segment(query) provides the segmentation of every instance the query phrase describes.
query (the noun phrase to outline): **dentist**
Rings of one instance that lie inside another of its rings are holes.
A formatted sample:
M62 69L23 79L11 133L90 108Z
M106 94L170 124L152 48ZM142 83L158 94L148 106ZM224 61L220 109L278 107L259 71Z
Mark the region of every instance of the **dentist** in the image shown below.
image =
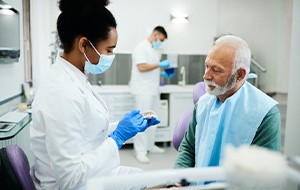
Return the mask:
M132 94L135 98L135 107L143 112L149 110L153 110L157 107L159 96L159 90L160 68L161 67L165 68L170 66L170 62L168 60L160 61L161 57L161 51L160 51L162 44L168 37L167 33L162 26L156 26L153 30L150 36L146 39L139 43L134 49L132 53L132 66L130 84L129 84ZM151 127L145 133L137 135L134 139L134 145L135 155L138 161L145 163L149 163L150 161L148 157L147 158L148 151L154 153L165 153L164 149L160 148L156 146L154 141L155 135L155 127Z
M115 131L109 134L107 132L109 124L109 113L106 105L98 93L93 90L87 79L86 73L99 74L104 73L112 64L114 57L113 50L116 46L118 37L115 18L105 6L109 5L109 0L59 0L59 7L61 11L57 21L57 31L64 51L50 68L47 79L38 90L32 105L33 113L33 124L30 130L31 146L35 158L32 174L36 189L85 189L86 181L93 177L107 175L114 175L140 172L140 169L120 166L119 150L124 142L139 133L145 131L148 127L160 123L156 118L149 119L143 118L139 110L134 110L126 114L120 121Z

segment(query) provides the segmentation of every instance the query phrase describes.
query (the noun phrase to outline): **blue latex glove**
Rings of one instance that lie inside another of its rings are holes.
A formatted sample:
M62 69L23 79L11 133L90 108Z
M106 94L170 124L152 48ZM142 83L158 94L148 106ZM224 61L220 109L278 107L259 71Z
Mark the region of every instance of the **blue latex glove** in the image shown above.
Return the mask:
M161 61L159 64L160 67L169 67L170 66L170 62L167 60L163 60L165 61Z
M148 119L143 117L140 113L140 111L138 110L134 110L130 112L125 114L125 115L120 121L117 126L116 130L112 132L109 136L110 137L114 139L119 149L121 148L125 141L126 141L134 136L139 132L142 132L146 130L152 123L148 123Z
M144 118L147 119L147 125L150 126L156 125L160 123L160 119L159 121L156 117L153 117L149 118Z
M167 72L163 71L162 74L163 77L168 78L172 78L175 74L176 73L168 74Z

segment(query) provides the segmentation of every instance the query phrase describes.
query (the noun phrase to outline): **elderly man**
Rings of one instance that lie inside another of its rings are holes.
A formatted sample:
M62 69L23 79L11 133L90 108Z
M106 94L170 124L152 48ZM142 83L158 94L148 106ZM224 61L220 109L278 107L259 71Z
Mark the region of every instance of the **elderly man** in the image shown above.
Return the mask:
M195 107L192 120L180 146L177 159L175 163L175 168L198 167L218 166L222 157L223 152L226 145L230 144L236 147L243 145L255 145L267 148L276 151L280 150L280 134L281 127L279 110L277 106L277 102L246 81L250 68L251 52L246 42L242 39L235 36L227 35L218 39L205 60L205 73L203 77L206 84L207 93L201 97Z

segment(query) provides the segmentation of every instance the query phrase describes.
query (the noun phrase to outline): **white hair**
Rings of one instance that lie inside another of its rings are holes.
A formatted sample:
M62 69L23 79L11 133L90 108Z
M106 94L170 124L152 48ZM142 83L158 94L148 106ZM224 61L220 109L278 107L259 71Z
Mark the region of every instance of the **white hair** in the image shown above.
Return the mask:
M250 71L251 57L251 52L246 41L239 37L231 35L226 35L219 38L215 41L215 46L220 46L227 45L232 46L236 48L235 56L233 61L234 65L234 70L233 68L232 73L235 73L238 69L242 67L246 69L246 78Z

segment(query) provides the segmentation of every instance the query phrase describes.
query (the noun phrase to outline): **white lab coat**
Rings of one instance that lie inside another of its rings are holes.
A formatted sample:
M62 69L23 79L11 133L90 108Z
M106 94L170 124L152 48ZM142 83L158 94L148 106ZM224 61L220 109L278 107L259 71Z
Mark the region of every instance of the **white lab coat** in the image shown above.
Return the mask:
M138 69L137 65L142 63L147 64L159 64L161 56L161 54L160 50L155 50L157 49L152 48L152 44L146 39L145 40L138 44L134 49L132 55L132 62L131 77L129 85L130 85L131 93L135 95L150 95L155 96L159 94L160 69L158 68L155 69L150 71L144 72L140 72Z
M103 175L138 172L140 170L133 168L124 168L119 166L120 162L119 154L117 146L113 139L107 137L108 123L109 118L107 107L99 95L93 91L84 74L65 60L58 56L55 64L52 65L50 71L47 81L42 84L34 99L32 107L33 111L33 125L30 130L31 146L35 161L32 173L34 180L37 189L84 189L88 179Z
M149 41L145 39L134 48L132 55L132 66L130 84L129 84L132 94L135 95L135 108L140 110L143 112L150 110L156 110L159 91L160 68L157 68L151 71L143 72L139 72L137 65L142 63L149 64L159 64L161 58L161 54L160 50L154 49ZM156 127L152 127L147 129L144 133L137 134L134 138L134 148L136 154L141 154L146 155L148 150L152 149L154 145L154 141L155 131Z
M151 43L146 39L135 47L132 53L132 60L131 77L129 85L132 94L135 95L135 108L140 110L143 112L150 110L155 110L157 102L159 91L160 68L157 68L151 71L143 72L139 72L137 65L142 63L149 64L159 64L161 56L161 51L153 48ZM154 139L156 127L152 127L147 129L144 133L137 134L134 138L134 148L137 155L139 154L146 155L148 150L152 149L154 145Z

